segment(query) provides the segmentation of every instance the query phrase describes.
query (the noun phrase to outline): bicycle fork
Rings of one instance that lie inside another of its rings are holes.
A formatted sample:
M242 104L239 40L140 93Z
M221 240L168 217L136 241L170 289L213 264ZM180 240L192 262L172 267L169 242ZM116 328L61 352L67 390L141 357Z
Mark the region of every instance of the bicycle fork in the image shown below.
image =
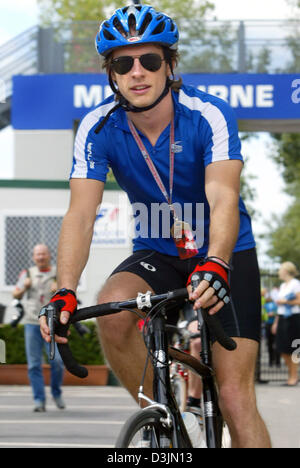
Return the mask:
M213 375L202 378L203 388L203 414L205 425L207 448L221 448L222 430L222 416L218 404L218 396ZM208 328L205 322L203 320L200 327L201 331L201 336L202 350L200 354L203 364L211 368L212 361L210 345L209 332Z

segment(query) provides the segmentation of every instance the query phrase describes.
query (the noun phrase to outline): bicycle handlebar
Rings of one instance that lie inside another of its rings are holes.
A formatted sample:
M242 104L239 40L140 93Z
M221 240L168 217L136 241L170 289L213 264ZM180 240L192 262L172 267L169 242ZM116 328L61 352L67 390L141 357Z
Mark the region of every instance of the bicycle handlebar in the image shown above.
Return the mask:
M231 338L227 336L219 320L216 315L209 315L208 310L206 309L201 309L202 316L207 325L210 330L214 335L216 339L226 350L231 351L236 350L237 346L236 342ZM198 286L201 280L199 273L194 273L191 279L191 283L193 291Z
M145 310L146 308L150 309L155 305L163 301L169 302L188 298L188 292L186 288L182 288L159 295L154 295L150 292L143 294L139 293L137 298L126 301L107 303L79 309L71 316L67 325L62 325L59 321L59 312L54 303L50 303L47 307L49 313L53 314L54 319L51 321L55 327L55 334L63 337L67 337L68 330L70 325L80 321L89 319L121 312L123 310L137 309ZM236 348L236 343L225 334L218 319L214 315L211 316L202 308L203 318L221 345L228 350L232 350ZM88 370L83 366L79 365L73 356L68 344L62 344L58 343L57 345L62 359L68 371L79 378L85 378L88 374ZM51 333L54 337L53 329Z

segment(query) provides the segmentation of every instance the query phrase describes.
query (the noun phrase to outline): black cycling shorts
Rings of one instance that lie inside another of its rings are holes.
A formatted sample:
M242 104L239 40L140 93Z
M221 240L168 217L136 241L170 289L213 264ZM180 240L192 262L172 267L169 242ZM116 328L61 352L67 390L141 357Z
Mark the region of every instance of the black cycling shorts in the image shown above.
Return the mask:
M220 310L217 314L227 335L233 337L240 337L260 341L261 329L261 306L260 277L256 253L255 248L234 253L232 257L232 270L229 275L229 279L231 290L231 302ZM185 287L189 276L193 271L200 259L195 257L186 260L182 260L178 257L170 256L154 251L148 250L139 250L134 253L124 261L113 271L112 275L121 272L130 272L144 279L156 294L161 294L171 290ZM172 311L169 314L170 322L175 324L178 319L178 315Z

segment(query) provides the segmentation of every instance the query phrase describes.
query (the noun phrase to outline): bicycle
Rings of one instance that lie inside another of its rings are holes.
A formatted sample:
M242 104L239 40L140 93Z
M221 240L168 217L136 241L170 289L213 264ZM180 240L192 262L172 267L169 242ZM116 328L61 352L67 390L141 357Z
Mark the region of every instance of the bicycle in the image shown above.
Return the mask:
M189 378L189 374L188 369L179 362L171 358L169 363L170 375L170 381L172 389L181 413L185 412L187 408L187 402ZM181 317L177 323L177 325L166 324L165 328L168 334L168 342L174 347L187 353L190 353L190 341L196 338L200 338L200 333L191 333L187 328L189 321ZM144 319L139 319L137 326L140 332L142 332L145 321ZM180 308L180 314L184 316L184 311ZM191 308L192 304L188 304Z
M149 358L151 358L153 366L153 400L144 394L143 382L139 388L138 397L140 402L146 402L148 406L136 412L127 420L120 433L116 443L116 448L133 447L164 448L194 448L188 434L170 384L169 356L194 372L202 378L203 384L203 412L206 444L207 448L222 448L224 422L218 405L217 390L211 360L210 333L213 333L218 342L227 350L236 350L236 343L225 334L218 319L215 315L210 316L206 309L198 309L197 314L202 343L201 361L178 349L168 346L167 334L165 324L165 313L167 308L188 300L188 289L184 288L158 295L154 295L150 292L138 294L137 298L126 301L113 302L80 309L71 317L67 325L60 324L57 311L53 303L47 306L48 325L50 329L51 339L54 344L54 333L67 337L68 329L71 323L120 312L124 310L129 310L141 316L135 309L144 311L150 309L145 319L143 334L145 343L148 350L148 355L142 382L144 378ZM87 369L77 363L72 354L68 344L58 344L59 351L68 371L80 378L86 377L88 373ZM195 273L192 278L192 288L196 288L200 281L199 274Z

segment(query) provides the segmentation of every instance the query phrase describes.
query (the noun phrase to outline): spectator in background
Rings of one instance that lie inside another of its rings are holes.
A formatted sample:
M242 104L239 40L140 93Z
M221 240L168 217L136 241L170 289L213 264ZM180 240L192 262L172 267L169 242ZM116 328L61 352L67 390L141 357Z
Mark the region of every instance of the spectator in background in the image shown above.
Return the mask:
M278 309L276 318L272 327L273 334L276 334L276 346L277 350L283 357L288 368L288 380L285 386L295 386L298 382L298 363L293 361L293 354L295 350L293 346L294 342L300 338L300 281L296 277L298 273L296 266L291 262L285 262L281 264L279 271L279 277L282 283L279 289L277 301Z
M20 273L18 281L13 292L13 298L20 300L23 298L25 312L24 323L26 354L28 366L28 373L33 393L35 412L45 412L46 408L46 402L45 387L42 369L42 364L43 350L45 345L49 353L49 345L45 343L41 336L38 317L41 307L47 304L56 289L56 267L51 265L51 257L49 249L45 244L37 244L33 250L33 261L35 265L28 269L24 270ZM52 395L56 404L59 409L64 409L65 407L62 397L62 392L61 388L63 380L63 364L58 351L54 360L50 361L51 369L51 389Z
M272 327L276 317L277 313L277 306L278 288L273 288L270 292L266 291L265 296L264 311L265 309L265 329L267 345L269 358L269 366L271 367L275 364L280 367L280 354L277 352L275 342L275 337L272 331Z

